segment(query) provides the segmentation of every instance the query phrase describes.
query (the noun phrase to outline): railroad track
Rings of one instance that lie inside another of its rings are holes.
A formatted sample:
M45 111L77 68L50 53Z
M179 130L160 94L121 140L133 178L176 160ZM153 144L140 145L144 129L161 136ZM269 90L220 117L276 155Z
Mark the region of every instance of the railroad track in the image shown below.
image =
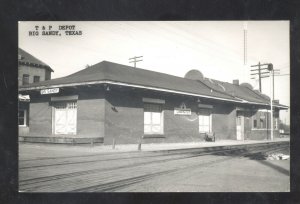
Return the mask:
M137 161L126 165L108 167L104 167L83 171L76 171L71 173L67 173L28 179L21 179L19 184L21 191L32 191L36 190L49 191L53 190L53 186L58 185L63 181L66 181L66 185L70 184L73 187L65 186L72 191L76 192L79 191L98 191L102 192L109 191L114 191L124 187L162 175L180 171L185 171L191 168L210 165L215 163L227 161L228 159L232 159L258 153L258 152L277 151L287 148L289 148L289 143L279 143L277 144L264 144L243 146L234 146L224 150L206 151L202 149L196 149L173 150L157 152L153 154L137 154L130 158L126 157L115 158L115 162L119 161L141 159ZM170 164L180 160L186 160L196 157L201 157L200 163L198 162L181 167L174 166L171 168L165 170L157 169L153 172L143 172L143 168L149 166L155 169L156 166ZM223 156L219 159L211 159L209 155L214 155ZM85 186L81 183L76 183L77 180L84 180L86 177ZM94 162L102 162L108 160L99 160L93 159ZM117 171L121 171L123 175L118 177ZM58 163L58 165L69 165L70 163ZM133 171L136 170L137 174L133 176L131 171ZM74 183L72 180L73 178L78 178ZM44 165L42 166L46 168L50 166ZM110 175L115 173L115 177ZM51 186L46 186L48 182ZM36 166L32 166L31 168L36 168ZM98 178L102 176L102 180ZM63 189L63 185L59 186ZM52 164L53 167L56 164Z

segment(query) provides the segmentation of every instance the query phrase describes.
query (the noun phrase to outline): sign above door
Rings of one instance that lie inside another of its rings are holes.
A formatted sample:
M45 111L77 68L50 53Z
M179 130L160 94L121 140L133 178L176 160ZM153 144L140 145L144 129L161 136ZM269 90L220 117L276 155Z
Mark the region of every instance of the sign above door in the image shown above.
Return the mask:
M59 88L52 88L50 89L44 89L40 91L41 95L50 94L59 93Z

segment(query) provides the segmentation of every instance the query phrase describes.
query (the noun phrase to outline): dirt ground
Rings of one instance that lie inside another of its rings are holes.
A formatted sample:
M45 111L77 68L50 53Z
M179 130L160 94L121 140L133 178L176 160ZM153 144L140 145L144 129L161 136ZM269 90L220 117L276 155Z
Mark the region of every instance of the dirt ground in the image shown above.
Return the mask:
M202 154L198 154L195 152L180 152L176 154L171 152L129 151L131 148L135 148L135 146L123 148L118 150L111 150L110 147L101 147L54 145L24 144L19 144L19 190L22 192L98 192L290 192L290 160L263 160L263 154L248 155L246 156L242 153L227 154L224 150ZM274 152L289 154L289 148L277 150ZM169 148L167 144L159 147ZM158 149L153 147L148 146L149 149ZM173 144L173 149L177 146ZM193 143L188 146L193 147Z

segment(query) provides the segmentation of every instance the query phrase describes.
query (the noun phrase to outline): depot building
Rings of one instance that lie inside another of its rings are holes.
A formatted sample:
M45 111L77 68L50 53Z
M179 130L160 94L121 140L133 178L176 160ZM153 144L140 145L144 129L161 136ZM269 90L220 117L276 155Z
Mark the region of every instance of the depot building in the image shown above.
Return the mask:
M66 143L102 143L111 145L114 141L118 144L135 144L139 142L145 143L162 142L197 142L203 141L206 133L214 133L216 140L244 140L271 139L270 98L253 89L250 84L239 84L238 79L231 83L205 78L200 71L192 70L187 73L184 78L105 61L99 63L65 77L22 86L18 89L21 94L30 95L28 133L19 136L20 141L33 142ZM289 108L273 100L273 129L274 137L279 137L279 114L280 110Z

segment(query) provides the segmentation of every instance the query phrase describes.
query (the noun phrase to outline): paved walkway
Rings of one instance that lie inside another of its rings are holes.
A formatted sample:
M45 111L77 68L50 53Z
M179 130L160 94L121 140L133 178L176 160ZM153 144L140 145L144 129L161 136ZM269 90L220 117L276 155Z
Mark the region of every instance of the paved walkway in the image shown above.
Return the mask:
M19 155L20 159L25 159L35 157L38 155L33 155L33 152L39 152L38 158L53 156L62 156L60 155L68 156L85 155L97 153L108 153L127 152L131 152L138 151L138 144L126 144L128 145L121 144L117 144L113 150L111 145L93 145L95 146L87 145L71 145L53 144L31 143L19 143ZM146 144L142 144L141 149L143 151L149 151L170 150L179 149L198 148L205 147L222 146L235 145L248 144L261 143L272 142L269 140L248 140L244 141L230 140L218 140L215 142L202 142L180 143L164 143ZM273 142L285 141L289 141L289 138L276 138ZM32 151L36 149L38 151Z

